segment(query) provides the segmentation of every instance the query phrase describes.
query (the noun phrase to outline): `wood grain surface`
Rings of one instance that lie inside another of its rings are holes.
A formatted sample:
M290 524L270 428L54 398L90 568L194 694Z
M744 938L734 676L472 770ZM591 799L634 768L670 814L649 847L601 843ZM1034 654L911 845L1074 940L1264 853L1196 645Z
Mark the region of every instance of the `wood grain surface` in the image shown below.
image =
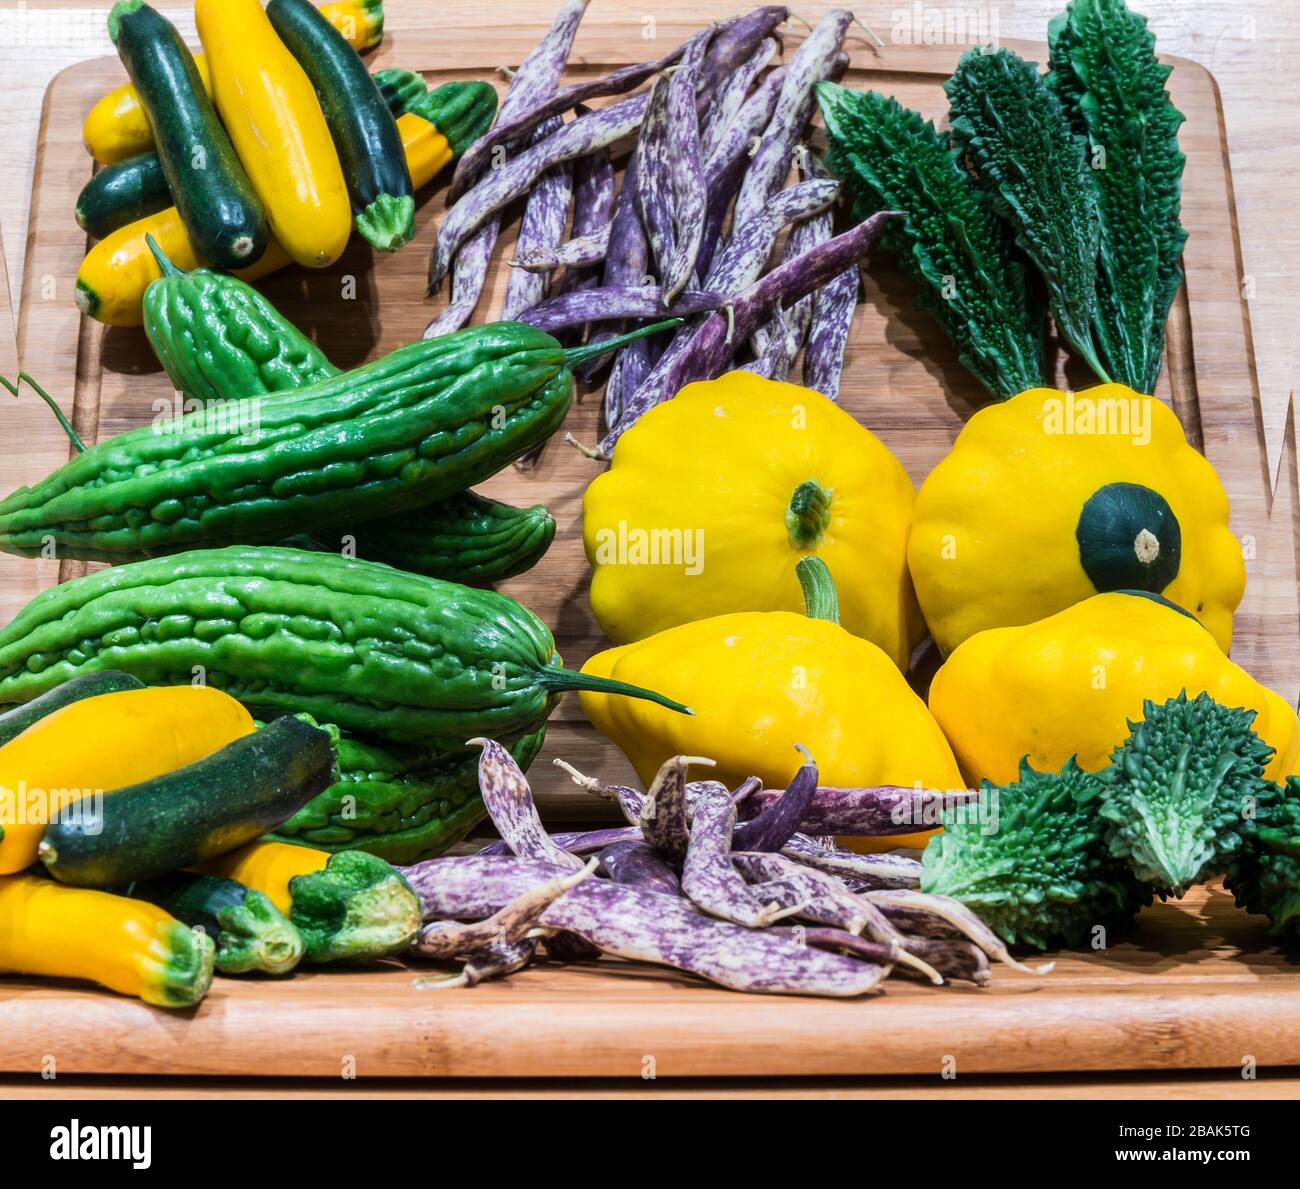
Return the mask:
M1035 977L996 967L990 988L935 988L891 978L882 994L852 1002L736 994L647 967L606 959L589 967L537 968L469 990L415 990L412 977L432 971L394 962L383 970L299 972L286 981L219 979L205 1002L193 1012L166 1013L129 1000L32 979L0 981L0 1073L37 1073L52 1062L57 1074L326 1078L441 1077L503 1079L526 1077L637 1079L650 1072L657 1078L909 1075L928 1077L1051 1072L1209 1070L1234 1089L1249 1061L1263 1078L1279 1067L1300 1065L1299 970L1270 944L1261 920L1237 911L1222 888L1201 888L1179 905L1158 906L1141 915L1134 935L1102 952L1061 953L1052 973Z
M466 992L416 992L399 963L381 972L308 972L281 983L222 980L199 1010L173 1016L112 996L30 979L0 982L0 1072L31 1073L52 1056L63 1073L336 1077L353 1066L359 1077L639 1078L648 1058L663 1077L935 1075L949 1057L961 1074L1214 1068L1231 1081L1250 1058L1265 1068L1300 1065L1299 973L1268 943L1260 921L1236 912L1220 889L1146 912L1133 939L1104 952L1063 955L1055 973L1040 980L998 970L989 990L928 988L896 980L874 1000L845 1003L735 995L648 968L607 961L590 968L540 969ZM1248 592L1237 621L1234 657L1293 702L1300 687L1295 578L1294 467L1283 467L1276 517L1269 521L1269 469L1252 369L1232 192L1216 89L1203 68L1180 61L1173 77L1176 103L1191 117L1184 133L1188 284L1170 328L1170 360L1159 391L1199 433L1231 496L1234 530L1249 543ZM79 318L67 299L86 242L71 220L73 198L90 171L79 137L80 118L121 69L111 60L81 64L59 75L46 95L33 190L18 339L89 440L145 422L171 390L138 331L107 331ZM867 299L858 312L846 373L844 404L892 447L918 482L943 453L980 397L944 339L911 305L910 287L884 255L867 260ZM378 263L356 243L334 268L310 275L293 269L263 283L267 295L345 368L411 339L446 299L422 300L425 258L445 192L438 185L421 197L415 245ZM579 533L581 492L596 470L556 442L533 473L507 472L482 488L491 495L552 506L560 525L556 545L536 570L506 586L552 625L568 663L577 664L602 644L588 611ZM398 31L388 38L374 64L416 67L440 78L491 77L497 63L518 61L536 39L537 26L503 24L436 36ZM941 109L940 84L963 47L907 45L875 50L855 42L851 82L882 87L931 114ZM627 772L624 762L586 725L572 701L558 715L534 781L551 819L592 816L592 804L555 780L545 760L556 753L613 779ZM22 453L11 457L10 483L36 478L68 455L44 408L30 399L19 405ZM588 20L579 38L574 74L598 70L646 55L626 23ZM9 616L38 586L54 579L52 563L28 563L20 584L0 584L0 615ZM566 428L585 441L595 438L597 402L583 392ZM504 285L501 265L475 320L494 313ZM656 36L675 39L689 27L660 19ZM512 227L498 249L498 262L508 259ZM1014 46L1041 59L1042 46Z

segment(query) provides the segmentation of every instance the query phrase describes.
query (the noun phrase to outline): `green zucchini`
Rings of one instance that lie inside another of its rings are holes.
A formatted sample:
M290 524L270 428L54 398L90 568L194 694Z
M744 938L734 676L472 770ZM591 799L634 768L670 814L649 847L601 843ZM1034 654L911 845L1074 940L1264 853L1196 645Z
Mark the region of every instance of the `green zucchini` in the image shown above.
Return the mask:
M218 268L246 268L260 258L270 240L267 216L205 91L192 57L172 24L142 0L119 0L109 14L108 29L154 131L155 145L175 205L198 255Z
M224 877L176 871L155 880L140 881L127 886L122 894L157 905L184 924L204 931L216 941L215 969L227 975L255 972L275 975L286 974L297 966L304 956L304 943L298 930L264 894Z
M1099 488L1084 504L1075 530L1081 565L1098 592L1129 589L1160 593L1178 576L1181 559L1181 527L1166 498L1148 487L1119 481Z
M374 72L372 77L393 116L400 116L416 101L420 99L428 93L428 87L422 75L417 72L399 68L387 68Z
M82 672L112 667L158 685L189 683L197 666L210 684L268 715L304 712L347 731L452 752L464 751L468 739L485 735L508 744L542 727L563 692L586 690L646 698L680 712L686 709L660 694L564 668L546 624L516 601L493 590L470 588L335 554L262 546L201 551L105 568L40 592L0 633L0 701L25 701Z
M46 826L37 854L49 873L63 883L100 888L155 878L238 847L273 829L331 784L336 777L334 749L328 732L288 715L192 764L165 775L110 793L103 812L87 811Z
M305 0L270 0L265 12L273 27L313 83L347 180L357 231L379 251L396 251L410 239L414 229L414 191L402 143L392 112L358 54L312 3Z
M153 152L147 152L98 169L78 195L75 213L77 224L92 237L100 239L121 227L174 205L160 158Z
M393 863L407 864L442 853L466 836L486 815L478 787L478 757L474 754L433 754L421 748L398 748L344 733L339 744L340 779L268 836L277 841L305 843L327 851L362 850ZM510 749L515 761L526 771L540 749L545 737L545 726L517 741Z
M91 446L33 487L21 487L0 502L0 551L36 557L54 545L62 559L124 561L204 545L280 540L327 525L362 522L431 503L474 486L548 439L562 424L574 393L571 367L601 352L681 323L670 319L595 344L564 349L552 336L523 323L497 322L410 344L364 366L298 389L267 395L128 431Z
M39 697L0 714L0 746L6 744L36 722L66 706L85 699L109 693L144 688L143 683L128 674L111 670L104 670L82 674L55 687Z

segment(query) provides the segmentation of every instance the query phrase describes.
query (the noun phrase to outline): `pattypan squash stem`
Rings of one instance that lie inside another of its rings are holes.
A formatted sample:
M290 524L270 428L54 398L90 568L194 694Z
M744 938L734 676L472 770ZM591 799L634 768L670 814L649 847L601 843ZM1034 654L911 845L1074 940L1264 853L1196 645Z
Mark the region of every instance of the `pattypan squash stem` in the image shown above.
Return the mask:
M818 545L830 520L831 493L821 486L814 480L806 480L796 488L787 509L785 519L791 545L796 549L811 550Z
M805 613L810 618L826 620L836 624L840 623L838 597L834 581L827 566L820 558L811 557L800 560L796 566L796 573L799 579L805 602Z

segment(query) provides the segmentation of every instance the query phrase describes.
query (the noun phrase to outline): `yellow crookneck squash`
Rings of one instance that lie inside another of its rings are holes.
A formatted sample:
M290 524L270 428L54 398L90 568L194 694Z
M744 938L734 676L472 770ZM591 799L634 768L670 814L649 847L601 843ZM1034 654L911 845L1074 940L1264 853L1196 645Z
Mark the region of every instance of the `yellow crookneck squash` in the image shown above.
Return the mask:
M933 678L928 705L952 745L965 777L973 785L986 778L1000 785L1016 780L1022 756L1037 770L1055 771L1074 754L1085 770L1100 770L1129 733L1128 722L1141 720L1144 699L1160 703L1185 691L1189 698L1206 691L1221 705L1256 710L1254 731L1276 751L1265 775L1276 780L1295 770L1300 752L1300 721L1290 705L1227 658L1206 628L1188 613L1160 597L1135 591L1099 594L1030 625L999 628L978 633L959 645Z
M1189 446L1175 414L1158 400L1109 383L1076 394L1036 388L976 412L919 490L908 551L912 579L927 623L943 656L966 639L986 629L1034 622L1102 591L1133 589L1159 593L1195 614L1226 653L1231 642L1233 613L1243 594L1245 574L1241 545L1228 526L1228 498L1209 461Z
M594 570L590 598L594 616L615 644L639 640L683 623L738 611L800 611L803 605L794 563L813 555L826 561L839 585L842 623L849 632L877 644L902 670L925 632L905 561L915 490L902 465L876 437L835 404L815 391L736 370L715 380L691 384L647 414L617 442L610 469L590 483L583 504L584 547Z
M624 752L647 788L663 761L677 754L715 759L717 768L700 770L732 787L754 774L770 787L785 787L802 761L795 745L806 746L818 764L820 784L844 787L888 784L948 791L964 787L949 744L921 699L913 692L891 658L875 645L850 633L827 616L824 586L808 583L808 614L793 611L739 612L678 625L643 640L597 653L582 668L583 673L647 684L690 706L689 717L646 703L599 694L580 694L582 707L592 724ZM871 851L923 844L931 831L901 836L844 839L848 845ZM826 575L825 568L816 559L801 566L802 574Z

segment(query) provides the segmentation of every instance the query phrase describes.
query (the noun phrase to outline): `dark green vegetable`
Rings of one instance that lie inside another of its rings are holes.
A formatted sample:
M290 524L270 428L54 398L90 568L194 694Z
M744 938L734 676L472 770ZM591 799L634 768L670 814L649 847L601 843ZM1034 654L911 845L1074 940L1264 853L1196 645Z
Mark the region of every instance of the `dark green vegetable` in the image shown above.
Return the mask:
M1134 590L1160 593L1174 580L1180 570L1182 542L1180 524L1165 498L1150 488L1130 483L1111 483L1100 488L1084 503L1076 528L1080 564L1097 591Z
M1266 916L1270 919L1270 933L1293 943L1300 937L1300 778L1288 777L1284 795L1258 820L1249 844L1229 862L1225 879L1228 890L1233 893L1237 904L1250 912Z
M1095 333L1102 361L1113 379L1146 394L1153 392L1162 362L1165 319L1183 277L1179 259L1187 236L1180 223L1181 179L1185 161L1176 137L1184 116L1172 104L1165 86L1171 67L1158 61L1146 18L1130 11L1121 0L1072 0L1067 9L1049 24L1049 84L1076 132L1086 137L1089 148L1089 177L1096 194L1101 226Z
M203 545L279 540L326 525L358 522L424 505L470 488L545 441L561 425L573 395L572 367L598 352L679 324L671 319L592 346L564 349L552 336L522 323L495 323L411 344L359 368L292 391L262 396L128 431L92 446L33 487L19 488L0 503L0 551L37 556L53 542L61 558L122 561Z
M290 918L303 938L307 961L314 963L366 961L407 950L418 931L421 920L421 904L405 878L384 860L357 850L333 855L324 869L299 875L288 881L291 898Z
M454 159L459 159L469 147L486 132L496 114L498 102L496 91L490 84L482 81L454 81L445 83L410 101L407 110L425 119L441 132L447 142Z
M1221 706L1205 693L1189 700L1185 693L1162 704L1144 703L1143 720L1135 725L1128 740L1113 755L1112 777L1095 790L1095 808L1109 825L1108 838L1111 855L1127 863L1138 878L1180 897L1190 886L1218 874L1250 844L1257 819L1266 818L1280 795L1280 787L1262 776L1274 751L1252 731L1255 711Z
M413 102L425 96L428 92L428 87L422 75L417 72L399 68L388 68L374 72L372 77L393 116L399 116L409 109Z
M250 266L262 256L271 235L266 214L205 91L194 61L173 25L142 0L118 0L108 18L109 32L153 128L156 148L175 205L197 253L216 267L231 269Z
M277 975L289 972L303 959L304 945L298 930L263 894L224 877L176 871L155 880L142 881L126 886L123 894L155 904L183 923L206 932L216 943L216 970L228 975L256 972Z
M921 891L956 898L971 909L1008 943L1044 948L1061 938L1074 947L1089 943L1094 928L1122 926L1151 901L1151 891L1133 876L1126 864L1107 853L1105 821L1097 814L1094 802L1103 778L1083 772L1071 759L1059 773L1039 773L1022 761L1018 782L999 788L985 781L980 814L957 808L945 814L944 831L932 837L923 855Z
M301 388L340 373L322 352L252 286L232 275L199 268L187 273L176 268L150 236L145 236L163 274L146 288L143 300L145 333L176 390L186 399L207 402L230 400Z
M118 228L171 206L173 201L160 158L154 152L146 152L99 169L85 185L78 196L75 212L77 224L94 238L103 238Z
M314 5L305 0L270 0L265 13L279 36L311 80L325 116L347 182L358 232L379 251L395 251L409 240L415 228L413 187L400 135L390 108L356 51Z
M1018 245L1038 269L1046 284L1051 310L1061 334L1104 383L1110 379L1097 357L1092 328L1096 313L1098 230L1095 194L1081 139L1073 134L1060 105L1035 66L1009 50L978 47L964 53L953 76L944 84L951 108L951 131L954 140L992 197L998 214L1009 222Z
M143 683L128 674L109 670L82 674L53 688L39 697L0 714L0 746L7 743L35 723L66 706L85 699L109 693L144 688Z
M240 847L279 825L333 782L336 776L334 749L328 732L287 715L184 768L111 793L101 814L87 813L48 825L37 852L47 871L63 883L101 888L158 877Z
M197 667L208 683L269 714L307 712L319 721L384 739L461 752L467 740L485 734L509 743L542 727L562 692L588 689L648 698L672 709L685 709L661 695L563 668L550 633L540 619L512 599L493 591L469 588L330 553L250 546L204 551L107 568L44 590L0 632L0 701L27 701L79 673L103 668L120 669L153 684L190 683Z
M829 133L826 166L843 182L854 203L854 217L861 220L877 210L892 209L907 213L887 227L881 240L919 284L916 305L934 316L957 346L961 361L990 393L1001 399L1043 384L1041 318L1026 288L1024 269L988 193L975 184L960 164L958 153L928 120L875 92L858 92L824 81L814 88Z
M473 754L431 754L427 749L387 746L344 734L338 747L341 779L309 803L269 836L274 840L302 842L327 851L363 850L393 863L405 864L445 852L484 818L485 810L478 790L477 757ZM525 770L539 751L545 736L545 727L518 740L510 750L515 761Z
M519 508L466 491L421 509L353 526L345 533L359 558L381 561L418 574L476 585L498 582L532 568L546 552L554 538L556 523L544 505ZM338 542L337 534L319 534L323 545L333 549Z

